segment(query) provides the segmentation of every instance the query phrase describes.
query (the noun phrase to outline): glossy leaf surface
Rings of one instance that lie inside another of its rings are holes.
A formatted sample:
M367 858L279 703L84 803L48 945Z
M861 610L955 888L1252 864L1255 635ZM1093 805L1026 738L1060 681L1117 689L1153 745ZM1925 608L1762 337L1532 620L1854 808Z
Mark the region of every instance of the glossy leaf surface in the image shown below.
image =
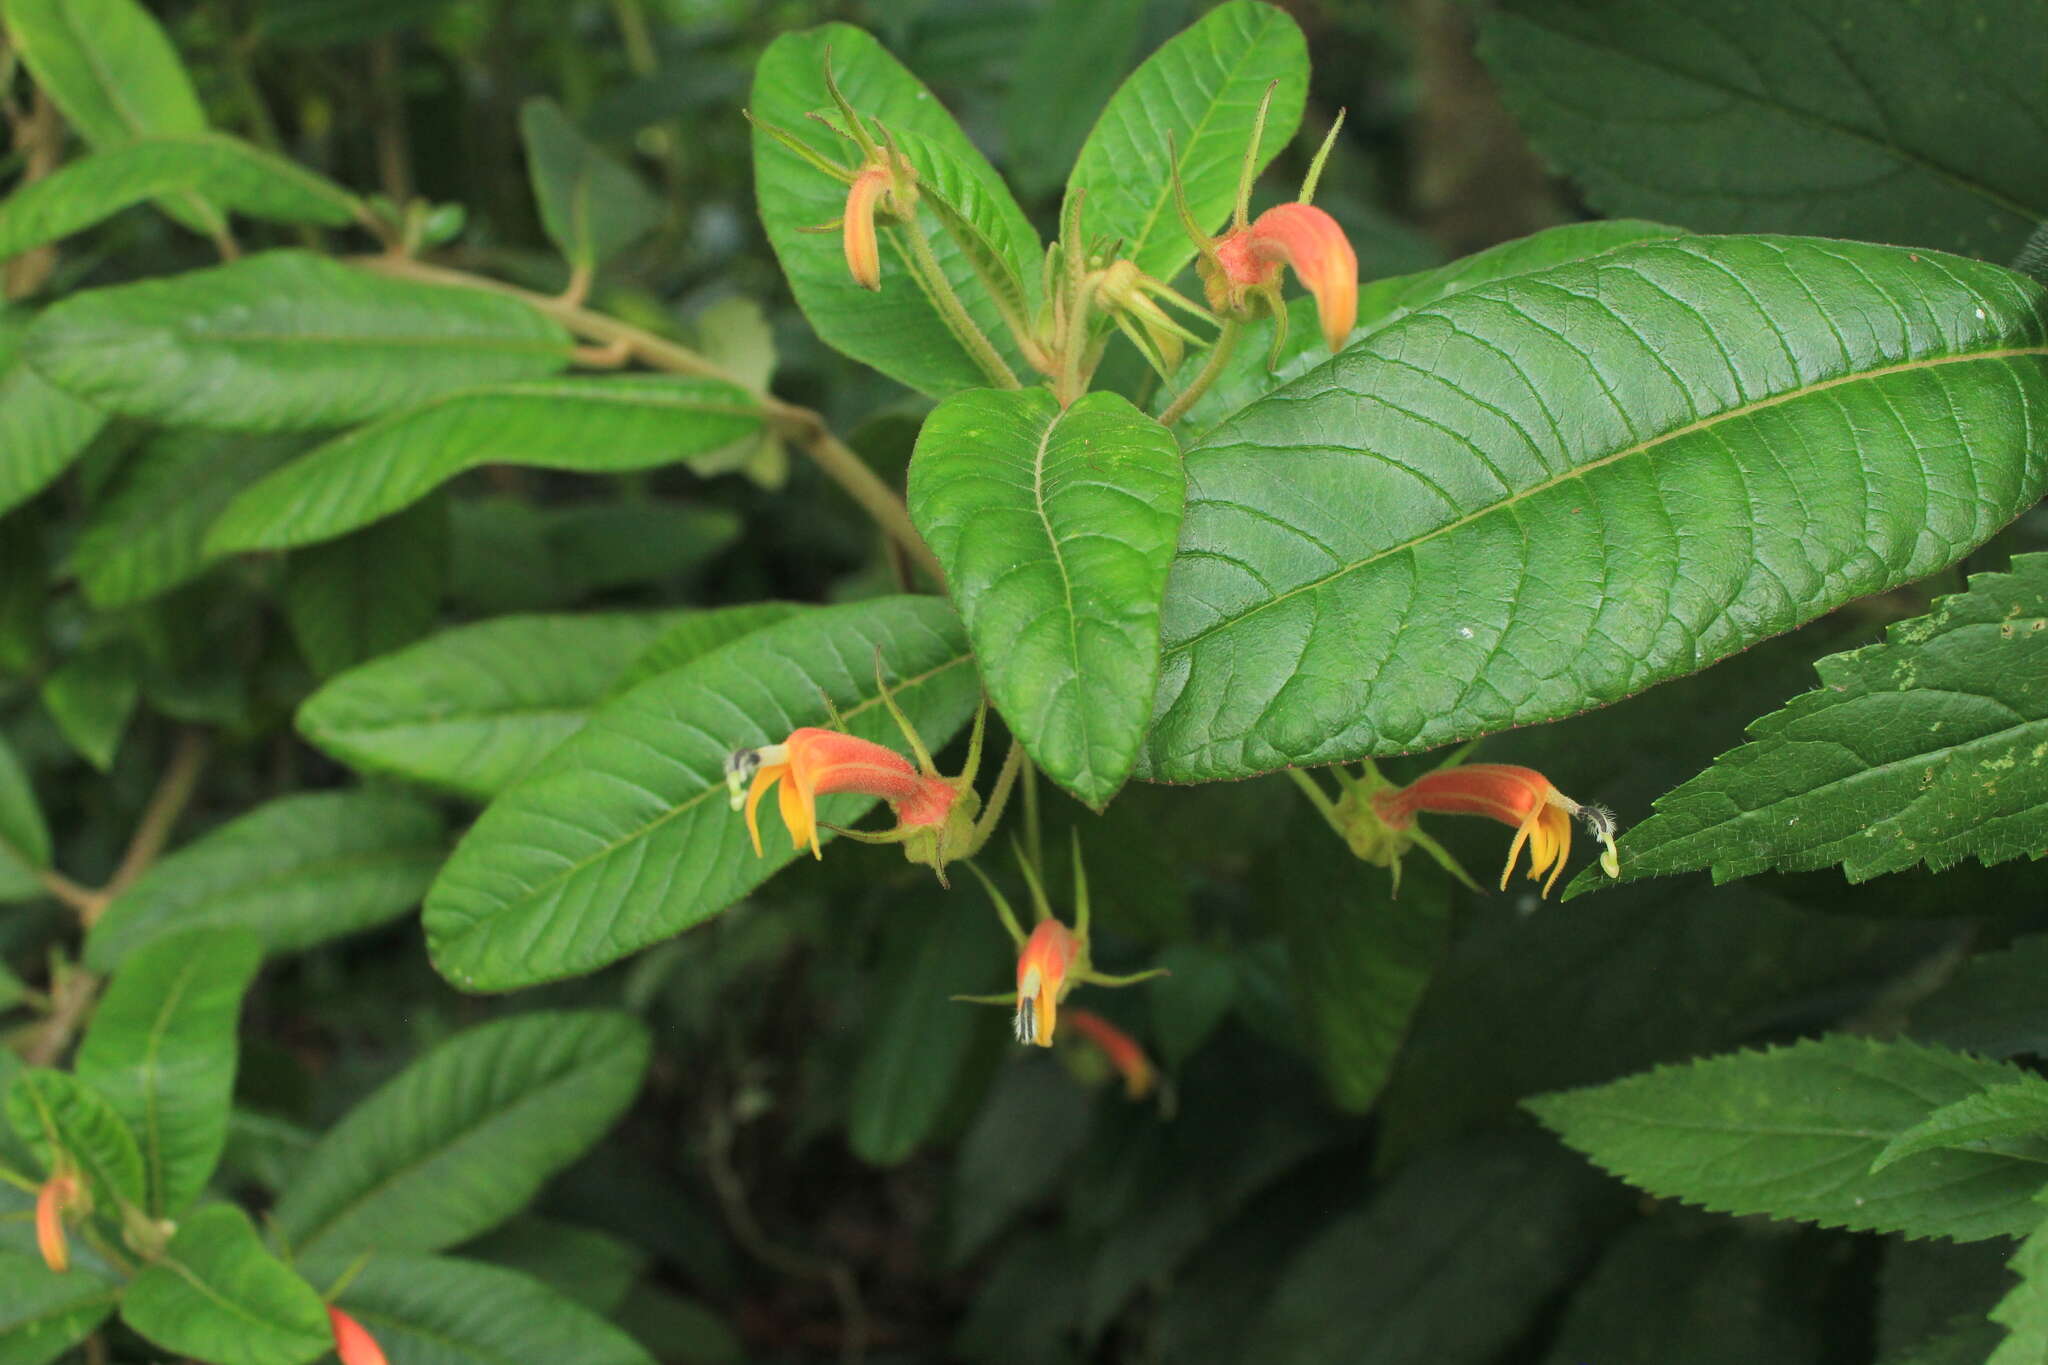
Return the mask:
M771 811L762 811L764 857L755 857L742 816L728 808L722 765L735 748L780 742L799 726L829 724L828 698L855 735L896 746L903 740L877 699L875 659L925 743L936 750L969 718L979 692L964 632L950 607L932 598L894 597L811 611L750 635L645 683L606 705L534 775L497 797L458 847L429 894L424 918L431 956L441 973L466 990L503 990L591 970L709 918L771 875L796 854ZM822 800L820 819L847 825L871 805L864 797Z
M2027 1234L2039 1218L2031 1197L2040 1186L2040 1158L1980 1152L1926 1151L1875 1172L1870 1167L1889 1142L1942 1107L1989 1087L2011 1084L2022 1074L2012 1066L1903 1042L1883 1043L1852 1036L1835 1036L1768 1051L1735 1053L1651 1071L1596 1088L1546 1095L1526 1102L1545 1124L1599 1165L1660 1197L1680 1199L1719 1212L1801 1219L1827 1226L1969 1240Z
M512 784L583 724L620 674L677 623L680 612L504 617L455 628L339 675L302 703L296 720L300 733L315 746L366 773L387 774L486 799Z
M142 1207L145 1196L144 1166L136 1142L117 1111L97 1091L68 1073L39 1068L25 1069L15 1076L4 1097L6 1115L15 1133L47 1175L54 1170L59 1152L80 1173L93 1199L96 1210L111 1213L122 1203Z
M87 961L99 971L113 969L139 949L169 934L193 928L240 928L256 932L269 952L292 951L382 923L416 905L445 853L443 820L432 805L393 791L360 790L298 793L274 800L214 829L162 859L110 904L93 926L86 943Z
M544 1180L596 1142L634 1098L647 1063L650 1044L644 1027L623 1013L589 1012L530 1012L472 1028L429 1051L351 1111L323 1137L274 1211L275 1226L296 1252L349 1256L362 1251L432 1251L459 1243L505 1220L525 1204Z
M2048 853L2048 553L2017 557L2011 573L1975 575L1968 592L1945 598L1930 615L1893 626L1885 643L1819 660L1820 687L1750 726L1750 742L1722 756L1707 771L1657 800L1657 816L1625 833L1621 846L1624 875L1640 877L1711 867L1718 882L1766 869L1805 870L1840 863L1853 882L1925 863L1936 870L1973 855L1987 864Z
M1603 210L1682 222L1702 231L1796 232L1921 245L2007 260L2048 211L2038 152L2048 114L2038 11L2024 0L1949 5L1900 0L1624 0L1514 0L1489 17L1481 50L1511 108L1547 159L1574 177Z
M754 120L789 132L827 161L851 168L858 156L851 144L806 116L833 107L823 76L828 47L839 88L862 117L887 125L926 184L955 204L1029 289L1035 285L1041 266L1036 234L1000 178L927 88L868 34L842 23L779 36L764 52L757 68L748 111ZM936 396L990 382L910 276L900 227L882 226L882 289L872 294L852 280L838 234L802 231L843 218L848 187L756 127L753 136L756 192L763 224L804 315L826 343L912 387ZM928 204L918 210L941 268L977 325L1019 367L998 315L965 252Z
M1256 161L1262 169L1291 139L1300 123L1307 82L1308 52L1301 30L1283 10L1251 0L1232 0L1171 39L1135 70L1113 97L1083 145L1068 182L1067 198L1085 194L1081 220L1086 234L1122 243L1122 254L1158 280L1170 281L1197 253L1174 206L1172 176L1179 173L1194 219L1209 233L1220 230L1231 210L1260 102L1272 88L1272 100Z
M206 1187L225 1143L238 1055L237 1027L243 996L255 976L264 945L251 931L207 929L167 936L129 957L97 1006L75 1061L76 1076L106 1098L135 1136L145 1171L146 1211L154 1218L179 1217Z
M1127 778L1143 735L1158 670L1159 604L1180 523L1183 483L1178 449L1170 432L1113 393L1090 394L1062 411L1048 390L978 390L953 397L925 420L911 465L909 500L912 517L944 567L995 704L1042 770L1093 807L1103 806Z
M759 432L760 407L744 390L723 381L634 376L600 379L572 378L524 382L447 395L330 441L245 491L229 506L208 540L215 551L283 548L329 539L402 510L460 473L488 462L611 474L677 462Z
M303 252L277 250L212 269L77 294L45 311L24 339L25 354L44 376L75 395L111 411L160 423L252 431L311 430L347 425L476 384L548 374L568 364L571 340L553 321L522 303L494 295L384 279Z
M1237 777L1284 766L1421 748L1588 709L1711 662L1850 600L1943 566L2034 502L2048 478L2048 311L2041 286L2002 269L1925 252L1801 239L1678 237L1471 289L1418 310L1240 412L1187 453L1188 511L1165 605L1161 686L1140 775L1179 781Z
M214 1203L183 1219L163 1258L145 1267L128 1286L121 1305L122 1321L155 1345L172 1353L225 1365L298 1365L331 1350L333 1341L325 1308L314 1289L264 1247L246 1213L232 1205Z

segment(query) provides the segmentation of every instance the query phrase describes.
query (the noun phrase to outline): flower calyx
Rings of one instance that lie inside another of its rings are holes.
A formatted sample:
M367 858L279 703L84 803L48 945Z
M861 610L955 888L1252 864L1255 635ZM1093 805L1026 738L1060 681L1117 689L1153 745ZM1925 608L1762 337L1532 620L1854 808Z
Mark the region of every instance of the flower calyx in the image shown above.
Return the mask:
M1358 267L1355 252L1336 219L1311 203L1323 168L1344 120L1340 113L1313 160L1297 200L1269 208L1254 219L1249 216L1250 189L1256 174L1266 115L1273 91L1270 86L1261 104L1244 160L1231 225L1222 235L1211 238L1193 216L1177 175L1174 181L1175 199L1184 227L1198 247L1197 269L1211 310L1223 318L1245 322L1262 309L1276 320L1270 364L1277 363L1288 333L1288 317L1280 286L1286 269L1291 268L1315 300L1324 340L1333 352L1341 349L1357 321Z
M1035 924L1027 936L1008 900L979 867L968 864L986 890L998 916L1018 949L1015 992L981 996L963 995L952 997L962 1002L1010 1006L1014 1011L1015 1036L1020 1044L1052 1048L1055 1039L1060 1005L1079 983L1118 988L1168 974L1167 969L1156 968L1125 975L1106 974L1093 969L1089 947L1090 901L1077 836L1073 846L1075 922L1071 928L1055 916L1035 867L1018 851L1018 862L1031 895Z

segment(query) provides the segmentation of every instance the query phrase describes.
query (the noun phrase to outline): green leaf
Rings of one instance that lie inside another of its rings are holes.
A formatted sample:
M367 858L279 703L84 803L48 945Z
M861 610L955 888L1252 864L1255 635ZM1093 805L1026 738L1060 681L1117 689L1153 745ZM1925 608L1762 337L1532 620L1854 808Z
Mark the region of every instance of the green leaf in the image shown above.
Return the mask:
M282 222L344 226L354 221L360 206L353 195L297 164L221 133L201 133L179 137L154 137L113 145L21 187L0 203L0 257L11 257L93 226L124 209L176 191L194 190L216 205L250 216Z
M0 1283L9 1287L6 1296L0 1299L0 1365L46 1365L77 1344L111 1314L118 1298L118 1288L105 1280L76 1268L63 1274L49 1270L36 1255L0 1249Z
M571 605L612 589L650 584L669 585L696 572L740 538L740 517L726 508L634 497L577 504L537 504L514 494L455 499L451 508L450 600L459 607L487 614L544 611Z
M753 120L754 179L762 222L799 305L819 337L846 354L934 397L990 382L912 279L901 229L882 222L882 284L879 294L860 288L848 271L839 234L803 231L843 217L847 187L759 128L773 124L830 162L851 167L857 156L850 144L806 115L833 108L823 77L828 48L839 88L863 118L884 123L916 170L925 196L917 211L942 270L977 326L1021 374L1021 364L964 246L947 230L930 200L938 197L952 204L1028 290L1035 289L1042 268L1039 240L1006 186L927 88L866 33L842 23L777 36L757 64L749 107Z
M38 872L51 866L52 850L50 834L29 778L4 735L0 733L0 903L37 898L44 894Z
M1276 1365L1485 1365L1521 1335L1544 1302L1577 1279L1578 1269L1621 1211L1583 1168L1575 1169L1555 1148L1525 1138L1491 1138L1448 1149L1408 1168L1369 1204L1340 1216L1285 1263L1256 1333L1259 1360Z
M2048 1356L2048 1218L2038 1223L2008 1263L2020 1280L1990 1312L1990 1318L2006 1328L2007 1334L1984 1365L2037 1365ZM2037 1215L2043 1207L2044 1200L2038 1195L2035 1201Z
M443 975L467 990L503 990L589 971L709 918L762 882L795 855L767 812L763 857L755 857L742 817L728 808L722 765L735 748L780 742L796 727L829 723L828 700L859 736L889 744L903 741L876 697L876 660L926 744L936 749L967 720L979 690L961 625L945 602L898 596L811 611L744 637L608 703L534 775L497 797L458 847L429 894L424 919L432 958ZM821 820L846 825L873 804L866 798L840 797L821 803Z
M306 449L303 436L242 436L180 428L158 434L126 463L112 492L93 507L67 562L92 604L105 609L145 601L193 579L220 557L202 548L208 527L237 493Z
M431 629L437 618L448 575L448 509L445 499L437 497L380 521L293 553L287 561L283 596L286 616L302 654L322 678L412 643Z
M1998 1327L1991 1323L1980 1322L1959 1326L1920 1343L1913 1349L1901 1355L1884 1357L1883 1365L1985 1365L1987 1355L1995 1349L2001 1337Z
M649 1044L645 1029L628 1015L606 1012L534 1012L478 1026L434 1048L352 1110L324 1137L273 1212L278 1232L297 1252L348 1256L361 1251L434 1251L463 1241L505 1220L529 1201L544 1180L581 1154L608 1129L634 1097L647 1064Z
M2048 1081L2024 1072L2019 1080L1967 1096L1932 1112L1926 1119L1896 1136L1873 1162L1873 1173L1920 1152L1939 1150L1978 1150L1978 1144L1996 1144L1988 1150L2048 1161Z
M1944 1106L1989 1087L2016 1083L2023 1073L2011 1066L1911 1044L1840 1035L1761 1052L1741 1052L1655 1070L1598 1087L1537 1097L1525 1103L1547 1126L1602 1167L1660 1197L1680 1199L1715 1211L1811 1221L1824 1226L1969 1240L2026 1234L2039 1218L2030 1198L2042 1184L2043 1160L1987 1152L1927 1151L1875 1172L1870 1165L1893 1139Z
M78 397L118 413L169 425L252 431L307 430L340 426L404 409L457 389L552 373L568 363L573 343L557 324L522 302L486 293L386 279L304 252L276 250L209 270L80 293L48 309L29 330L23 351L44 376Z
M13 47L39 85L86 140L97 148L111 148L140 137L203 134L207 124L190 78L163 29L137 0L6 0L1 9ZM219 234L226 225L218 210L203 197L190 191L177 194L164 206L177 220L202 233Z
M2025 0L1958 6L1895 0L1800 0L1736 7L1700 0L1673 3L1513 0L1488 16L1480 49L1508 104L1545 157L1577 180L1593 202L1610 213L1643 215L1723 232L1786 231L1916 244L2008 260L2048 210L2037 150L2048 115L2039 15Z
M522 1362L560 1362L565 1365L653 1365L653 1358L629 1337L586 1308L523 1273L454 1257L380 1254L371 1258L340 1294L338 1304L372 1334L395 1365L518 1365ZM318 1261L315 1279L337 1277L349 1268L349 1259L329 1255Z
M16 1075L4 1098L9 1123L46 1174L53 1171L60 1152L84 1178L97 1212L111 1216L122 1204L143 1207L145 1197L144 1167L137 1143L118 1112L98 1091L67 1073L45 1069L26 1069Z
M1335 1105L1351 1113L1369 1112L1388 1080L1414 1014L1450 944L1452 890L1448 878L1412 859L1396 898L1384 870L1362 863L1323 821L1297 818L1295 836L1281 846L1262 879L1284 930L1294 1000L1307 1029L1308 1047Z
M445 853L443 819L432 806L399 792L362 790L296 793L259 806L161 859L108 906L87 935L86 961L98 971L114 970L146 945L196 927L254 931L269 953L294 951L384 923L416 905Z
M1444 266L1360 285L1357 322L1345 345L1350 346L1421 309L1467 289L1598 256L1622 247L1684 234L1682 229L1632 219L1559 225L1479 251ZM1175 430L1184 444L1190 444L1248 405L1329 359L1312 296L1302 295L1289 302L1289 329L1277 359L1272 352L1273 319L1263 315L1248 324L1219 375L1183 416ZM1191 355L1177 380L1158 394L1154 411L1162 411L1206 363L1206 354Z
M1656 816L1626 833L1620 848L1624 877L1635 878L1711 867L1717 882L1767 869L1807 870L1840 863L1852 882L1926 863L1936 871L1973 854L1985 864L2048 853L2048 553L2015 557L2010 574L1976 574L1967 592L1941 599L1929 615L1891 627L1886 642L1819 660L1820 687L1750 725L1750 742L1718 758L1708 770L1658 799Z
M129 1327L163 1350L220 1365L299 1365L332 1349L333 1339L325 1307L313 1288L265 1249L247 1215L235 1206L215 1203L184 1218L162 1259L147 1265L128 1286L121 1305L122 1319Z
M1130 69L1146 14L1145 0L1054 0L1035 17L1027 42L1017 56L1001 118L1007 141L1006 169L1027 198L1037 198L1062 184L1095 119Z
M929 889L906 904L891 907L891 930L872 989L875 1002L864 1030L863 1049L852 1077L848 1137L853 1153L873 1165L890 1166L903 1162L928 1140L954 1100L977 1032L994 1028L998 1021L985 1011L951 1000L951 994L972 989L1015 957L994 913L974 913L937 889Z
M226 1140L230 1103L238 1059L237 1026L242 1000L262 959L263 941L245 929L208 929L162 937L126 960L96 1009L75 1061L75 1075L105 1097L136 1137L145 1170L146 1210L154 1219L178 1216L205 1190Z
M944 567L995 704L1042 770L1093 808L1102 808L1127 779L1143 737L1158 672L1159 603L1174 552L1184 490L1177 444L1167 430L1111 392L1089 394L1063 411L1047 389L977 390L950 398L926 419L912 460L908 487L911 516Z
M1168 1071L1178 1072L1223 1023L1237 999L1238 979L1236 952L1228 946L1186 940L1169 944L1156 955L1156 964L1168 969L1173 982L1172 988L1151 993L1152 1036L1158 1044L1159 1059Z
M514 783L585 723L593 709L614 689L614 680L675 623L723 617L726 613L658 613L509 617L454 628L335 677L299 707L296 727L316 747L366 773L387 774L487 799Z
M759 431L762 411L753 396L725 381L643 376L595 379L574 378L506 384L446 396L330 441L239 495L217 523L207 543L215 552L284 548L330 539L407 507L459 473L489 463L611 474L677 462Z
M1244 410L1187 452L1188 509L1165 605L1160 694L1139 775L1174 781L1208 780L1444 743L1601 705L1754 644L1853 598L1923 576L1985 538L2041 495L2048 454L2032 434L2048 417L2048 306L2041 286L2003 269L1924 252L1798 239L1680 237L1469 289L1412 313Z
M520 124L533 189L546 234L575 270L586 273L661 223L665 208L637 176L596 147L571 123L552 99L534 96L521 105Z
M105 424L105 414L52 384L19 355L30 321L29 314L16 309L0 309L0 516L22 504L53 481L81 454ZM11 527L8 536L19 534Z
M810 609L803 604L774 601L765 601L690 613L664 630L612 681L610 693L618 695L653 677L684 666L730 642Z
M42 703L67 741L100 772L109 771L141 693L137 658L126 641L115 640L79 653L44 680L40 693Z
M625 1300L648 1265L650 1254L645 1248L592 1228L527 1214L520 1216L458 1249L463 1258L482 1261L527 1275L597 1314L611 1317Z
M1688 1227L1687 1220L1660 1213L1631 1227L1615 1240L1574 1294L1543 1365L1584 1365L1588 1362L1653 1362L1657 1365L1790 1365L1827 1359L1831 1337L1826 1298L1833 1268L1809 1241L1724 1226Z
M1231 211L1259 105L1271 87L1272 101L1255 163L1262 169L1293 138L1301 119L1309 66L1305 39L1292 18L1271 5L1235 0L1212 11L1147 58L1116 92L1080 151L1067 185L1067 203L1085 193L1082 220L1087 235L1121 242L1121 254L1158 280L1169 281L1197 254L1174 206L1172 179L1177 170L1194 219L1211 233L1221 228Z
M1912 1007L1908 1032L1917 1039L1959 1050L2006 1058L2023 1053L2048 1053L2048 1001L2043 1000L2040 983L2048 977L2048 934L2030 934L2017 939L2005 950L1976 956L1965 962L1949 981Z

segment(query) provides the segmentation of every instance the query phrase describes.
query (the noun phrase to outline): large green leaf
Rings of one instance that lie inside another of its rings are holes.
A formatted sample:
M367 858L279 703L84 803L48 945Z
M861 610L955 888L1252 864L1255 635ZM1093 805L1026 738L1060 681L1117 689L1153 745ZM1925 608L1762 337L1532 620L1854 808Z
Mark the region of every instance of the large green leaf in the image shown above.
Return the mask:
M105 423L104 413L49 382L21 356L21 346L31 320L27 313L14 309L0 310L0 515L26 501L60 475L97 435ZM10 527L8 536L20 533Z
M1081 220L1087 235L1121 242L1121 254L1158 279L1171 280L1197 253L1174 206L1172 180L1177 170L1195 220L1211 233L1221 228L1232 207L1259 104L1271 88L1272 100L1256 161L1261 168L1289 143L1300 123L1308 76L1308 52L1301 30L1283 10L1251 0L1232 0L1169 41L1137 68L1112 98L1081 150L1068 183L1067 198L1085 194Z
M128 1286L121 1303L122 1319L129 1327L163 1350L220 1365L299 1365L332 1349L333 1339L325 1307L312 1286L266 1251L247 1215L234 1205L214 1204L185 1218L162 1258L146 1266Z
M119 413L165 424L254 431L305 430L348 425L476 384L549 374L566 366L573 348L569 336L545 315L511 298L382 278L302 251L276 251L207 270L77 294L47 310L28 331L23 351L44 376L82 398Z
M195 928L237 928L255 931L269 952L290 952L386 922L416 905L445 853L443 821L434 807L401 793L366 790L298 793L261 805L162 859L110 904L93 926L86 943L86 959L96 970L113 970L137 950L168 935Z
M1545 156L1579 181L1594 202L1610 212L1665 218L1710 231L1787 231L1917 244L2008 260L2048 211L2040 154L2048 118L2048 43L2031 0L1983 0L1965 5L1896 0L1511 0L1489 15L1481 49L1510 106Z
M828 49L838 85L855 110L886 125L919 173L921 187L953 204L1027 289L1035 290L1041 265L1037 238L1006 186L927 88L865 32L840 23L780 36L765 50L756 68L749 109L752 118L792 134L828 161L850 166L857 155L844 140L806 115L833 109L824 76ZM881 292L872 294L851 279L838 235L804 231L843 217L847 187L756 126L753 136L755 183L761 219L797 301L817 334L830 345L912 387L936 396L990 382L909 275L900 228L883 226ZM943 272L979 327L1018 370L1020 364L969 255L928 202L917 210Z
M1168 431L1115 393L1092 393L1063 410L1046 389L976 390L950 398L925 420L910 468L909 503L914 522L943 564L995 704L1042 770L1098 810L1124 783L1138 754L1158 673L1159 606L1179 529L1184 489L1178 447Z
M1873 1163L1875 1170L1927 1150L1975 1150L1982 1144L1993 1150L2020 1155L2048 1155L2048 1100L2048 1081L2023 1071L2013 1083L1997 1085L1938 1108L1924 1120L1896 1136Z
M764 601L688 613L653 640L611 684L612 693L621 693L652 677L679 668L732 641L809 609L802 604L776 601Z
M545 1179L581 1154L610 1127L638 1090L650 1051L646 1030L630 1016L608 1012L534 1012L478 1026L434 1048L356 1107L321 1140L273 1212L277 1230L297 1252L347 1256L362 1251L434 1251L463 1241L503 1221L526 1204Z
M235 494L306 449L304 436L243 436L188 428L161 432L127 462L113 491L94 506L67 561L90 601L103 608L127 605L154 597L199 575L220 556L203 548L208 528Z
M1598 1164L1660 1197L1675 1198L1721 1212L1806 1220L1827 1226L1969 1240L2029 1233L2040 1216L2031 1199L2042 1183L2043 1156L1948 1150L1922 1152L1874 1172L1870 1167L1889 1142L1942 1107L1988 1087L2016 1083L2017 1067L1913 1044L1839 1035L1767 1051L1735 1053L1651 1071L1595 1088L1541 1096L1526 1103L1544 1123Z
M225 1143L238 1056L237 1026L242 1000L261 961L263 943L245 929L206 929L162 937L125 960L95 1012L74 1064L77 1077L104 1096L133 1132L143 1160L147 1213L157 1218L178 1216L205 1189Z
M637 176L591 143L564 115L559 105L545 97L534 97L521 105L520 124L531 180L544 227L550 239L575 270L586 273L657 225L665 208Z
M63 1274L49 1270L37 1256L20 1251L0 1250L0 1284L7 1285L7 1293L0 1297L0 1365L44 1365L67 1352L112 1313L119 1294L116 1285L77 1268Z
M526 1213L457 1249L462 1257L513 1270L530 1277L598 1314L615 1314L647 1267L652 1255L648 1249L593 1228Z
M193 84L162 27L137 0L5 0L3 13L11 43L39 85L87 141L97 148L110 148L140 137L204 134L207 125ZM218 234L226 225L218 209L196 192L176 193L164 206L176 219L199 231Z
M2017 939L2005 950L1971 958L1941 987L1912 1006L1908 1031L1914 1038L1956 1049L2005 1058L2023 1053L2048 1053L2048 1000L2043 997L2041 983L2048 978L2048 934L2031 934Z
M1484 1139L1445 1150L1405 1171L1371 1202L1336 1219L1283 1266L1257 1331L1258 1359L1271 1365L1486 1365L1524 1333L1541 1304L1573 1281L1605 1231L1617 1221L1618 1201L1603 1199L1598 1182L1552 1147L1521 1137Z
M1140 775L1180 781L1238 777L1283 766L1419 748L1584 710L1709 663L1848 600L1928 573L1975 545L2041 495L2048 456L2036 433L2048 419L2048 305L2041 285L1994 266L1881 246L1762 238L1676 238L1473 288L1414 312L1243 410L1187 453L1188 511L1165 605L1161 688Z
M1323 821L1297 817L1294 837L1281 844L1263 876L1285 936L1294 1002L1305 1024L1310 1050L1333 1101L1344 1110L1360 1113L1370 1110L1389 1078L1415 1012L1450 945L1452 889L1448 879L1418 858L1411 861L1397 898L1384 871L1361 862Z
M1984 1365L2036 1365L2048 1357L2048 1217L2043 1217L2011 1259L2010 1265L2020 1280L1990 1312L1991 1319L2005 1327L2008 1333ZM2048 1203L2036 1198L2036 1214L2042 1215Z
M864 1029L863 1051L852 1077L848 1125L849 1145L860 1158L876 1165L894 1165L907 1159L930 1137L956 1095L976 1031L994 1027L995 1019L951 999L952 994L973 989L1012 955L996 917L933 888L890 909L891 932L874 983L874 1010Z
M221 133L202 133L181 137L152 137L109 147L20 188L0 203L0 257L12 256L93 226L123 209L178 190L197 190L215 204L250 216L286 222L342 226L354 221L359 207L354 195L296 164Z
M117 1110L98 1091L67 1073L46 1069L25 1069L15 1076L5 1095L5 1111L12 1128L46 1174L55 1170L59 1153L83 1176L97 1212L113 1215L121 1204L142 1207L145 1197L144 1167L137 1144Z
M1986 864L2048 853L2048 553L2016 557L2010 574L1977 574L1967 592L1943 599L1931 614L1892 627L1887 642L1818 661L1821 686L1750 726L1750 742L1718 759L1707 771L1657 800L1658 815L1627 833L1620 846L1624 876L1643 877L1711 867L1717 882L1770 868L1801 871L1839 863L1854 882L1924 863L1937 870L1973 854Z
M583 726L592 711L614 689L614 680L673 625L722 615L659 612L556 616L509 616L449 630L337 676L300 706L296 727L312 744L364 772L390 774L487 799L522 777L538 760Z
M936 749L969 717L978 689L961 623L944 601L895 597L814 610L759 631L648 682L607 704L534 775L497 797L458 847L429 894L424 920L434 963L464 990L503 990L588 971L696 924L723 909L796 856L770 813L763 811L765 858L754 855L742 817L726 806L723 764L733 749L782 741L796 727L828 724L831 706L864 738L900 746L902 739L877 699L877 662L927 744ZM841 797L821 802L821 819L845 825L873 804L865 798Z
M1351 345L1420 309L1475 286L1531 274L1646 241L1684 235L1683 229L1635 220L1608 220L1557 226L1491 247L1434 269L1372 281L1360 286L1356 324L1345 345ZM1330 357L1311 296L1303 295L1289 301L1289 330L1277 358L1272 351L1273 320L1263 314L1248 324L1221 371L1180 420L1175 431L1187 445L1254 401L1304 374ZM1206 353L1191 354L1175 383L1161 388L1154 409L1161 412L1208 361Z
M523 1273L456 1257L378 1254L366 1262L348 1283L336 1302L376 1338L392 1365L524 1365L541 1362L581 1365L652 1365L652 1358L638 1343L589 1310ZM316 1280L336 1278L352 1268L350 1258L326 1256L310 1269Z
M37 898L44 893L38 872L50 866L52 854L50 833L28 777L4 735L0 735L0 902Z
M214 551L286 548L332 538L405 508L457 474L486 463L613 473L659 466L730 443L761 429L760 404L744 390L723 381L652 376L528 381L451 394L334 439L240 494L217 523L208 543Z
M433 628L447 584L449 559L449 513L446 498L436 496L394 515L292 553L287 562L283 597L286 617L301 653L323 678L413 642Z
M100 772L109 771L140 697L140 658L128 640L110 640L75 654L44 680L39 694L44 706L66 740Z
M455 499L451 507L450 600L457 607L487 615L545 611L570 606L618 588L657 585L669 591L741 538L741 517L728 508L638 495L572 503L537 503L514 493Z

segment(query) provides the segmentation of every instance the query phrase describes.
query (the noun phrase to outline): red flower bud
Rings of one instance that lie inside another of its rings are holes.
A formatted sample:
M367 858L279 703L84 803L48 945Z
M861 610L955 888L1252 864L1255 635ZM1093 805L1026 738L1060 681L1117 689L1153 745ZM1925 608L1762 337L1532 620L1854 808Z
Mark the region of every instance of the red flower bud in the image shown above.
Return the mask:
M335 1352L342 1365L388 1365L387 1357L371 1334L349 1315L333 1305L328 1305L327 1310L335 1342Z

